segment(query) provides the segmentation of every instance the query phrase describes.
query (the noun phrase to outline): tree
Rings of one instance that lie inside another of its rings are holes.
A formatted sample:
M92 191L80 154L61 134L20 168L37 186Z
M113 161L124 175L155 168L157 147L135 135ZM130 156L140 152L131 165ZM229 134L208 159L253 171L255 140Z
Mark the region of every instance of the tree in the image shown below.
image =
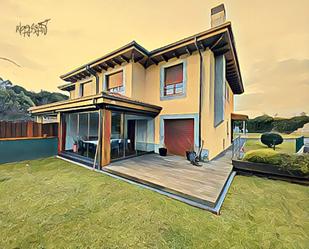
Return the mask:
M280 134L276 133L273 133L270 132L262 134L261 138L261 142L266 145L270 148L273 148L275 151L275 146L281 144L282 144L283 140L282 136Z

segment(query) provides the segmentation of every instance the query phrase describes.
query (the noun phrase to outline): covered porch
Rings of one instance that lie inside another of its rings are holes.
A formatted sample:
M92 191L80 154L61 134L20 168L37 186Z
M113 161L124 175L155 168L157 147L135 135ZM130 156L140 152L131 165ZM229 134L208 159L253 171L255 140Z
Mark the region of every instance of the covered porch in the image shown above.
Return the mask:
M103 92L100 94L56 103L42 106L35 107L30 109L30 113L36 116L56 115L59 123L58 142L58 152L62 156L72 160L100 168L107 165L113 161L133 157L154 151L154 119L161 109L161 107L134 100L120 94L114 93Z

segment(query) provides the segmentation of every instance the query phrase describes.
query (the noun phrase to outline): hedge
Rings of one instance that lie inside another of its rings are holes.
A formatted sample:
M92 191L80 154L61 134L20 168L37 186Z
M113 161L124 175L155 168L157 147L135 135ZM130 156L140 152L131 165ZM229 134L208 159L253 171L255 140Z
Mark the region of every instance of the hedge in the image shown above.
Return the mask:
M266 115L262 115L264 116L260 116L253 119L248 120L247 125L248 132L256 132L260 133L269 132L273 130L276 131L284 133L291 133L304 126L304 124L309 123L309 116L297 116L289 119L283 118L274 118L270 116Z
M274 165L283 170L293 172L301 172L305 177L309 177L309 154L292 154L282 153L275 151L271 149L260 149L258 150L253 150L246 153L243 159L245 161L253 162L258 163L262 163Z

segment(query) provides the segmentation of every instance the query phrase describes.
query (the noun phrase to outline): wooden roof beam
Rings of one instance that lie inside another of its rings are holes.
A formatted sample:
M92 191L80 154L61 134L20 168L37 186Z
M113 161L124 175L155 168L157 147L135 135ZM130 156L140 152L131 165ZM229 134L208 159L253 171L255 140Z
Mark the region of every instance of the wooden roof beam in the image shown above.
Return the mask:
M168 60L164 54L161 54L161 58L165 61L168 62Z
M173 54L174 57L179 58L181 56L176 52L178 51L174 51Z
M220 38L219 38L210 46L210 50L213 50L220 42L223 38L224 35L221 35Z
M116 58L112 58L111 61L116 64L121 65L122 63L118 60Z
M158 65L159 63L155 58L151 57L150 59L154 64Z
M114 68L115 66L115 64L111 63L108 61L106 61L105 64L109 67Z
M185 47L186 52L190 55L192 55L192 51L190 50L188 46Z
M120 58L125 62L129 63L130 59L124 56L125 55L120 55Z

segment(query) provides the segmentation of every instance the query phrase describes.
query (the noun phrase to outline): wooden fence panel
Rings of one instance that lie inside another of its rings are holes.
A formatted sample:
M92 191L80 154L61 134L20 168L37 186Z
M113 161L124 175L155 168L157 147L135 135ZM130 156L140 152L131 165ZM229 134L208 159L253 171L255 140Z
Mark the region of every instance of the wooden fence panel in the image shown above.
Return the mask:
M18 137L17 126L18 128L18 123L12 122L11 135L11 137Z
M0 138L6 138L27 137L41 137L45 136L49 137L58 135L58 123L52 123L44 124L38 123L31 121L19 121L15 122L9 121L0 121Z
M5 138L13 137L12 136L12 123L11 122L7 122L6 125Z
M13 131L11 136L12 137L21 137L22 135L22 129L21 131L22 127L21 122L17 122L17 123L12 123L12 131L14 130L15 127L15 136L13 136ZM14 127L13 125L14 124Z
M0 121L0 138L4 138L5 137L5 133L6 127L5 129L6 125L6 122L4 121Z
M22 137L26 137L27 135L27 122L22 122L21 125L21 135Z

